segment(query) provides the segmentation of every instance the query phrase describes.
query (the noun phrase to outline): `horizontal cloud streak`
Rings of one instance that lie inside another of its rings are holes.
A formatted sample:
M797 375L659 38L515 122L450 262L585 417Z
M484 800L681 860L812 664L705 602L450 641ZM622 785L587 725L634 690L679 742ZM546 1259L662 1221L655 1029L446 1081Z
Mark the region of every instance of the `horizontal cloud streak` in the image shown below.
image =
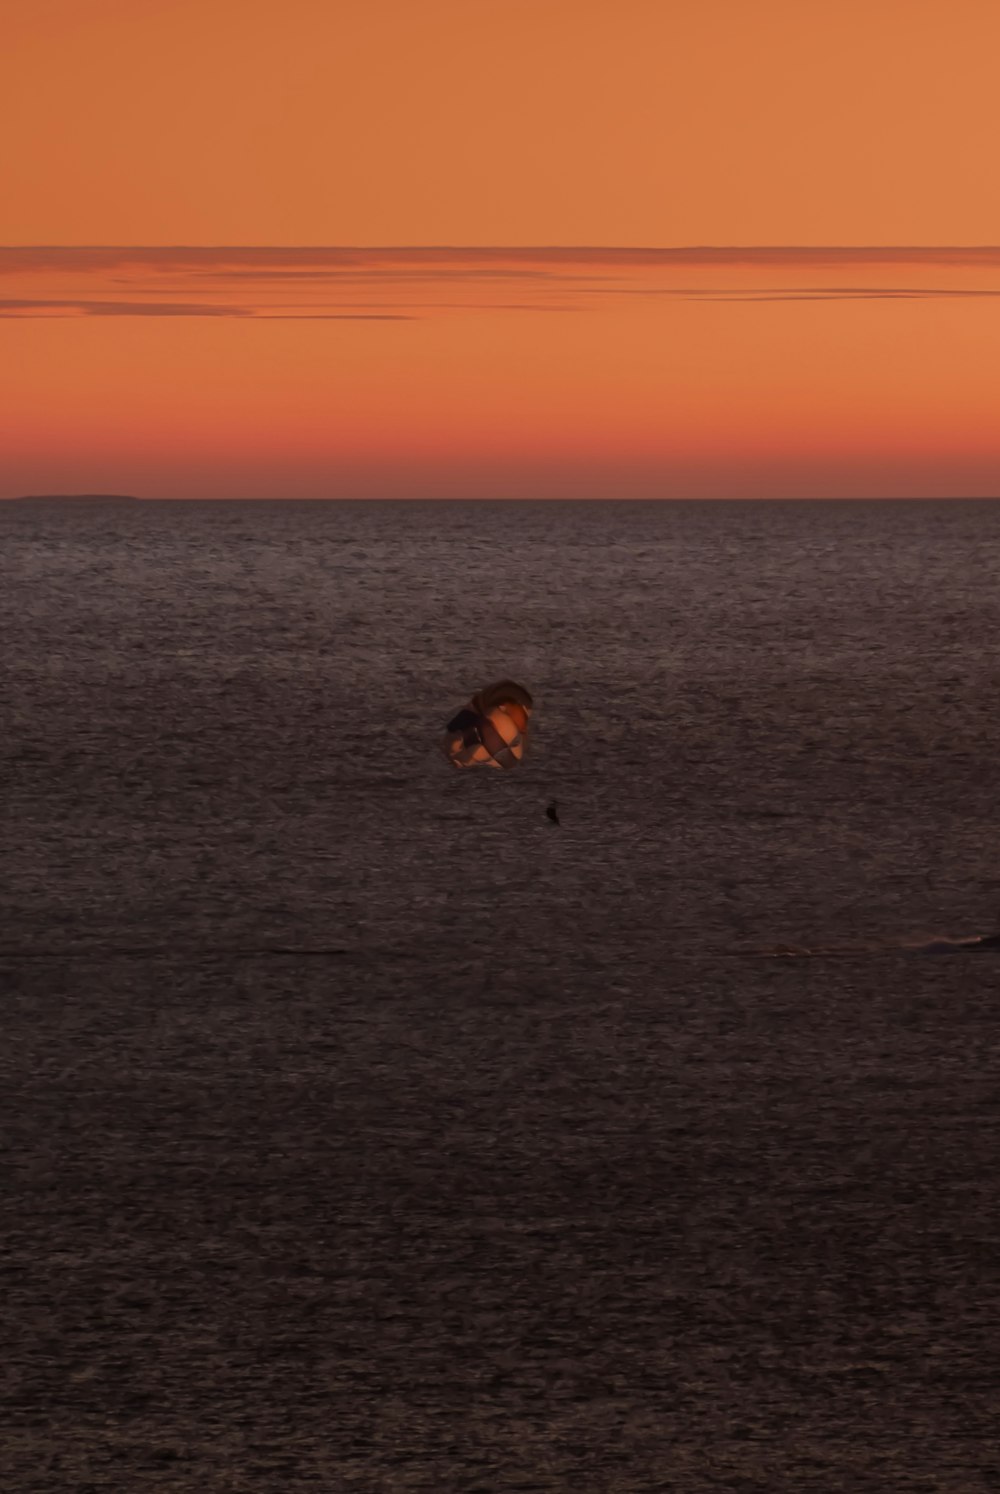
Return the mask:
M0 298L0 316L117 316L121 315L152 316L246 317L253 314L247 308L222 305L174 303L44 299L18 298Z
M404 320L465 313L594 310L609 300L647 296L711 302L930 299L989 297L1000 295L1000 247L912 247L905 246L617 248L585 247L298 247L250 246L30 246L0 249L0 317L214 317L235 319Z
M0 298L0 318L116 317L125 316L154 317L210 317L240 319L271 319L373 321L405 321L415 319L402 313L330 312L263 312L243 306L205 303L104 301L15 298Z
M123 266L190 267L313 267L318 268L402 266L568 266L607 267L747 265L846 266L872 265L979 266L1000 268L1000 246L805 246L702 246L675 248L588 247L584 246L404 247L149 246L27 246L0 248L0 260L11 269L60 269L72 265L79 269L106 269Z

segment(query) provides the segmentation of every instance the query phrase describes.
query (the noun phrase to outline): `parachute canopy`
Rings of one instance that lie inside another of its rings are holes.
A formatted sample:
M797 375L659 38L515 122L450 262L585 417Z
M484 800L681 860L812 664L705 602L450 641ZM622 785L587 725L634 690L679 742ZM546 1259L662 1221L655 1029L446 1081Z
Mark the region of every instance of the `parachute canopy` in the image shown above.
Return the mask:
M531 695L525 688L509 680L504 680L478 692L448 723L440 746L456 767L486 766L507 769L514 767L524 756L528 723L533 704Z

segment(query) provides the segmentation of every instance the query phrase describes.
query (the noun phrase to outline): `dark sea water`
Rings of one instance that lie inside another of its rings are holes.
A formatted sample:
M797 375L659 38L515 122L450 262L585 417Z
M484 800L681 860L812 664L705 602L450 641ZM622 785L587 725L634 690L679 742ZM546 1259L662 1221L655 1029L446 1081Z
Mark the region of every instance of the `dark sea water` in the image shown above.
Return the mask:
M298 1490L557 1491L978 1491L1000 1487L1000 952L933 957L904 946L1000 924L1000 502L792 504L0 504L3 823L0 1090L8 1181L0 1245L5 1492L298 1494ZM475 688L510 674L537 698L528 762L512 774L454 772L436 749L440 727ZM820 951L811 958L750 958L785 944ZM555 794L563 827L543 814Z

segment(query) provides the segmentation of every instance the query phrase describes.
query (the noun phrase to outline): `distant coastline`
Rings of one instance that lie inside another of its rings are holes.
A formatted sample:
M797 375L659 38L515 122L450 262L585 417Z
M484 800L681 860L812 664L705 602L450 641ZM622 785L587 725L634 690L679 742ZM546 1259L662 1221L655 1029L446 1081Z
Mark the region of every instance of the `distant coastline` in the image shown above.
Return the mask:
M16 502L69 502L112 503L130 503L143 501L135 495L95 493L63 493L61 494L37 494L19 495L5 501Z

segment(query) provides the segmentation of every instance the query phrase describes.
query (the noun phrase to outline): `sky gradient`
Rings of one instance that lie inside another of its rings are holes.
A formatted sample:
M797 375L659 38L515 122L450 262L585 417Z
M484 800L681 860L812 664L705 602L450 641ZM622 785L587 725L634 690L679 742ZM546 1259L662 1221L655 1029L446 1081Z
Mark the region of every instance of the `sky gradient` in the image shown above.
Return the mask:
M1000 230L1000 197L990 189L1000 118L994 61L1000 53L1000 9L990 0L844 0L840 3L638 0L422 1L232 0L15 0L0 57L0 124L11 151L0 210L0 493L113 490L165 497L982 496L1000 494Z

